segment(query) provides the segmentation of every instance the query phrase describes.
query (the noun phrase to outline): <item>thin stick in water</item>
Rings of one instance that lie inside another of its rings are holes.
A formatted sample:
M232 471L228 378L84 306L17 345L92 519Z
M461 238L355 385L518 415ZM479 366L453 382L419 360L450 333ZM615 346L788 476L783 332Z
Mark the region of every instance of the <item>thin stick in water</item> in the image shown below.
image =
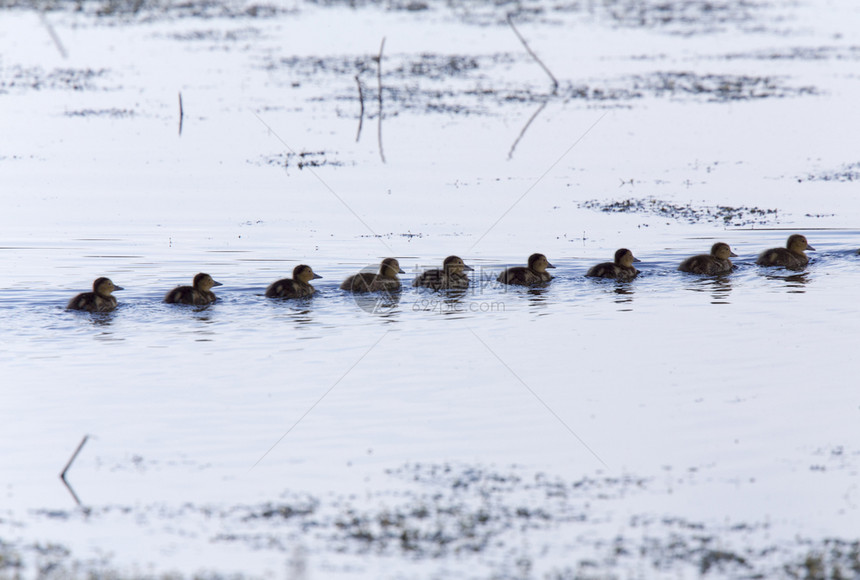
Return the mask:
M68 471L88 439L88 435L85 435L60 474L60 477L63 483L67 488L79 506L82 505L80 500L65 478Z
M530 47L527 42L514 25L510 12L507 16L507 21L513 31L527 51L542 68L545 71L552 81L553 86L552 95L557 94L559 84L556 78L548 68L534 52Z
M47 9L47 5L40 11L40 19L43 26L44 26L63 59L67 59L68 54L56 31L49 21L45 13Z
M360 114L358 127L357 131L356 142L359 141L362 129L364 113L365 109L364 104L364 99L363 92L360 80L358 75L354 76L357 85L360 105Z
M380 156L383 163L386 162L383 149L382 138L383 101L381 75L382 61L383 51L385 43L385 37L383 37L377 59L378 67L377 71L378 89L378 106L379 110L378 123L378 143Z
M178 133L180 137L182 133L184 114L184 112L182 99L181 90L178 95L179 109L179 126Z
M521 130L518 136L513 143L509 151L508 156L508 160L512 159L513 154L518 144L524 136L529 127L538 116L544 109L547 106L548 100L544 100L544 101L528 120Z

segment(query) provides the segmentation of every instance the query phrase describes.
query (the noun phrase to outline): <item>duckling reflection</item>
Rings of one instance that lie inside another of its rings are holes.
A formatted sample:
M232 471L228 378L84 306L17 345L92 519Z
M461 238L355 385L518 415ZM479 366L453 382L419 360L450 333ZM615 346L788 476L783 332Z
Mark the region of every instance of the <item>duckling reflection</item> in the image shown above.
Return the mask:
M733 266L730 257L738 257L731 249L729 245L721 242L717 242L712 246L710 254L704 254L693 256L684 260L678 267L679 271L697 274L709 275L711 276L731 273Z
M117 300L112 294L113 291L119 291L125 289L117 286L108 278L104 277L99 277L93 282L92 291L81 293L70 300L67 306L68 310L78 310L92 312L108 312L114 310L117 305Z
M465 289L469 287L469 278L465 271L473 271L472 267L465 265L462 259L457 256L449 256L443 262L443 267L440 269L433 269L425 271L413 280L413 286L429 288L433 290L454 289Z
M313 272L311 267L303 264L299 264L293 270L292 279L288 278L278 280L269 285L265 292L265 296L271 298L299 298L311 296L315 293L315 288L310 284L310 280L323 278L321 276Z
M777 280L784 283L788 293L805 293L805 286L811 282L808 271L794 274L782 276L775 274L770 274L766 276L768 280Z
M549 263L547 259L543 254L536 253L529 256L526 268L521 266L517 267L508 268L499 275L497 281L505 284L529 286L542 284L550 281L553 277L545 270L555 268L555 266Z
M808 265L809 260L804 251L815 251L815 248L809 245L805 236L798 234L793 234L787 239L786 248L774 248L766 250L759 255L756 264L762 266L780 266L794 270L800 270L804 268Z
M616 279L620 281L628 281L634 279L640 272L633 265L634 262L641 262L632 253L629 249L623 248L616 251L614 258L614 262L607 262L596 265L588 270L585 277L592 277Z
M369 272L361 272L349 277L341 284L340 289L357 293L387 291L398 291L401 287L401 282L397 275L405 272L401 269L398 261L394 258L386 258L381 262L379 272L376 274Z
M211 290L212 287L220 286L223 284L216 281L209 275L205 273L198 273L194 278L191 286L179 286L170 291L165 295L164 302L173 304L200 305L206 305L216 301L216 296Z

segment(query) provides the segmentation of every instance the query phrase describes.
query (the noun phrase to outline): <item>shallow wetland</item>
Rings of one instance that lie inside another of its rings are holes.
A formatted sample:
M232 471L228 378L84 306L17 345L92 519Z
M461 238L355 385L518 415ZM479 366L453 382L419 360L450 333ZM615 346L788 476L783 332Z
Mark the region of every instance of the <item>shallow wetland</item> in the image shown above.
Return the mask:
M0 393L0 578L426 578L561 579L608 578L860 578L860 393L854 380L860 333L860 203L857 198L860 8L849 2L729 0L454 2L432 0L216 1L83 0L42 3L8 0L0 5ZM402 292L357 298L339 289L340 281L391 256L404 268ZM434 292L412 288L411 279L454 253L474 268L468 291ZM803 233L816 249L804 271L757 267L757 253L783 244L790 233ZM678 263L721 240L731 245L737 269L725 277L700 277L677 272ZM121 286L116 311L98 314L65 311L67 301L101 275ZM540 251L557 267L546 288L504 287L494 280L506 266L520 265ZM164 293L204 271L222 283L215 305L195 307L162 304ZM264 289L303 262L322 276L309 300L268 300ZM623 246L635 252L641 274L631 282L588 279L583 274ZM86 435L85 441L62 481L58 476Z

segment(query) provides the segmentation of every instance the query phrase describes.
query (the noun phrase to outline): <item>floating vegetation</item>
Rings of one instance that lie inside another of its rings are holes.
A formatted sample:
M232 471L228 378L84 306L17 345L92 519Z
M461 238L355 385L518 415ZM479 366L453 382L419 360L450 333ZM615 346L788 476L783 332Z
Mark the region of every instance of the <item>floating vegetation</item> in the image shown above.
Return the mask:
M65 116L74 117L99 117L122 118L128 118L132 117L136 114L133 110L125 109L110 108L108 109L83 109L68 111L64 113Z
M651 197L638 199L632 198L616 201L607 201L591 200L579 203L579 207L586 208L607 213L633 213L654 215L692 223L721 223L727 226L740 226L773 223L778 221L778 210L743 206L695 206L690 203L680 205Z
M17 64L4 68L0 77L0 94L7 93L11 91L36 90L62 90L83 91L105 89L97 85L96 80L103 79L107 76L107 69L96 69L56 68L47 72L40 67L22 67Z
M797 182L810 181L824 181L851 182L860 180L860 161L854 163L846 164L836 170L824 171L817 173L811 173L804 177L798 177Z
M248 161L257 165L263 165L280 166L286 168L294 166L301 170L305 168L314 168L326 166L340 167L346 165L342 161L331 159L327 156L331 154L324 151L303 151L299 152L293 152L279 153L261 156L257 162Z
M780 77L718 74L701 75L693 72L658 72L645 76L635 76L631 78L633 90L643 91L658 97L699 96L705 97L709 100L719 102L768 98L773 97L777 98L819 94L815 87L810 86L794 87L785 85Z
M679 1L655 0L606 0L600 4L607 16L619 25L634 28L658 29L673 33L687 35L718 32L733 27L749 24L758 18L758 13L769 4L760 1L744 0L683 0Z
M720 60L737 60L741 59L760 60L793 60L808 61L831 60L860 60L860 46L841 47L833 46L822 46L820 47L793 47L768 49L744 53L733 53L716 57Z
M631 475L587 477L569 480L515 468L500 469L478 465L415 463L386 472L400 484L397 494L380 490L365 499L342 495L326 499L286 493L278 500L254 505L218 506L184 503L178 506L150 505L93 507L86 516L79 511L35 513L56 526L86 518L88 527L119 518L163 524L180 538L201 536L207 542L245 546L251 550L295 555L297 543L308 551L299 558L324 561L336 553L386 559L395 570L400 557L406 562L425 561L431 576L436 565L455 577L468 568L481 577L510 577L509 570L529 569L535 577L563 579L624 576L629 570L649 569L658 577L758 578L775 577L803 579L856 578L860 573L860 540L829 538L816 540L800 537L775 543L770 538L768 523L727 522L713 523L651 513L619 515L609 500L658 492L656 481ZM83 578L87 577L142 578L139 574L125 572L113 555L82 559L63 545L46 543L6 543L0 539L0 577ZM228 570L185 576L171 572L169 578L250 578ZM154 561L136 562L134 571L146 566L146 578L166 578L169 571L153 569ZM609 524L604 534L597 533L600 524ZM570 545L579 546L571 559Z

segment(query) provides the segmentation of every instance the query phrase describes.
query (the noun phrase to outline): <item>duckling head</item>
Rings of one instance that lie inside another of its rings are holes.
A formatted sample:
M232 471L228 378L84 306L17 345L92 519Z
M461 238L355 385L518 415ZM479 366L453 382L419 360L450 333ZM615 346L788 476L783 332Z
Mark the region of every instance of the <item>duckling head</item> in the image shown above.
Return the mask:
M473 271L472 267L465 265L462 259L457 256L448 256L443 263L443 268L447 274L459 274L465 271Z
M399 262L394 258L386 258L381 262L379 274L384 278L396 278L398 274L406 273L400 268Z
M555 266L550 263L544 255L539 253L535 253L528 257L528 267L533 270L537 272L543 272L549 268L555 268Z
M626 268L630 268L634 262L642 262L634 256L630 250L625 248L620 248L622 249L617 250L615 254L614 260L616 264Z
M193 280L193 287L198 290L207 291L214 287L223 285L221 283L216 281L209 275L205 273L198 273Z
M723 260L727 259L730 257L737 257L737 255L733 252L728 244L721 242L717 242L712 246L711 251L711 255L716 258Z
M794 234L788 237L786 246L791 252L802 253L807 250L815 251L815 248L809 245L805 236L798 234Z
M105 296L110 295L114 291L119 291L125 289L115 285L109 278L103 277L98 277L93 284L93 289L94 293Z
M323 277L313 272L310 266L302 264L295 266L292 276L294 281L295 280L303 283L307 283L314 279L319 279Z

